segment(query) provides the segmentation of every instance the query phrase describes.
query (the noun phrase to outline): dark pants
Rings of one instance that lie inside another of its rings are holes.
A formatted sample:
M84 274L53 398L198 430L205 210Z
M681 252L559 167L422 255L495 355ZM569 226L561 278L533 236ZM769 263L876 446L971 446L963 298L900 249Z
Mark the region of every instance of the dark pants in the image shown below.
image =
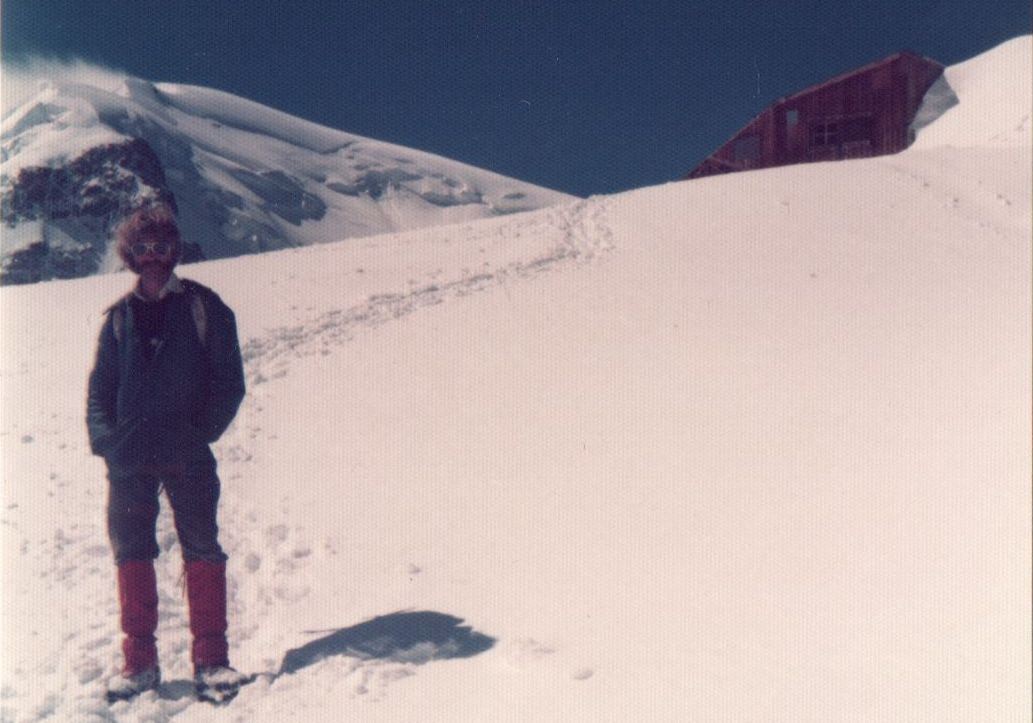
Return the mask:
M214 459L183 464L125 469L109 466L108 532L117 565L129 561L154 560L159 554L156 533L160 491L164 489L174 515L175 526L185 561L225 562L227 558L219 544L216 513L220 487Z

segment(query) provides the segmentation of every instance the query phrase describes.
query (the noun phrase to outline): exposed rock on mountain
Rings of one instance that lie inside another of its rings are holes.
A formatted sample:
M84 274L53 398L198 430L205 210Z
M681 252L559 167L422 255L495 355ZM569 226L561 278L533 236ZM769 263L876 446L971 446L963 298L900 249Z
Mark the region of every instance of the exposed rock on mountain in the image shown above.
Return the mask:
M101 266L115 227L124 216L147 201L162 201L175 207L175 199L167 184L161 163L149 145L138 138L121 143L106 144L90 149L62 167L34 166L22 168L14 179L6 179L1 199L5 241L1 280L4 284L30 283L46 279L79 277L96 273ZM188 242L184 251L185 261L204 258L197 244ZM10 234L17 242L8 243Z

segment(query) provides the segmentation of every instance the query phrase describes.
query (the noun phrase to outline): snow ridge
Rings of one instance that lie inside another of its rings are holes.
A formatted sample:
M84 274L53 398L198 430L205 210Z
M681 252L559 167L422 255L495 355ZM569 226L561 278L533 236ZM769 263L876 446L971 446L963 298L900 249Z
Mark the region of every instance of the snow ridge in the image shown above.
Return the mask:
M6 269L14 256L30 268L49 252L45 227L55 223L75 238L80 225L91 226L81 239L91 251L80 259L73 276L110 270L97 262L107 255L106 242L115 219L87 214L69 215L64 208L75 204L61 195L65 188L56 182L45 188L23 188L43 168L59 173L87 154L142 142L157 156L165 184L156 191L174 197L185 238L198 244L202 258L215 259L517 213L571 201L573 197L495 174L435 155L334 130L217 90L174 84L157 84L131 77L112 90L110 77L93 86L77 75L68 81L52 80L23 105L12 110L2 121L0 188L5 204L5 237L17 231L19 246L3 245ZM123 211L140 203L148 188L129 188L116 204ZM16 283L52 277L51 272L28 268L11 279ZM32 197L33 203L16 207L9 199L18 195ZM97 225L109 232L97 238Z
M1013 39L981 55L946 69L943 77L960 99L959 103L945 111L942 117L920 132L912 148L957 147L1027 147L1033 144L1033 34Z

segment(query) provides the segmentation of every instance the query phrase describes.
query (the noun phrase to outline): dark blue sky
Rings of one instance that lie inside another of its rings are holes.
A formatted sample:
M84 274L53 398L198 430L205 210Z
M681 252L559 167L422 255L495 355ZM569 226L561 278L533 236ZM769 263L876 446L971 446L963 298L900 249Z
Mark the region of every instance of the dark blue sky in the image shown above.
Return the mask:
M843 71L906 49L951 65L1033 30L1030 0L822 0L512 0L505 2L410 0L2 0L2 53L5 62L36 56L93 61L151 80L203 85L231 92L331 127L444 155L507 175L579 195L606 193L665 182L682 176L774 100Z

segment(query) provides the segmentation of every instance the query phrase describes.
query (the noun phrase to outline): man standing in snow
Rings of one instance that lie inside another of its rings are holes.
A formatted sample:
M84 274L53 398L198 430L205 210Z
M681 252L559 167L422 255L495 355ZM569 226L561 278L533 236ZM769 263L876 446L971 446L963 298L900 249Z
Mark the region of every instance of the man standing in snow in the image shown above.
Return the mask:
M196 687L199 698L217 702L233 697L244 678L229 666L226 632L226 556L219 544L216 511L220 488L210 444L218 439L234 418L246 390L234 314L213 291L197 283L180 279L172 272L182 254L182 241L172 212L165 206L148 206L131 215L117 230L117 251L127 266L139 276L134 289L108 309L89 382L87 422L92 451L106 460L109 480L108 531L116 562L124 657L124 673L109 684L108 700L127 700L160 684L156 639L158 598L154 561L160 552L155 538L160 493L163 488L172 509L184 560Z

